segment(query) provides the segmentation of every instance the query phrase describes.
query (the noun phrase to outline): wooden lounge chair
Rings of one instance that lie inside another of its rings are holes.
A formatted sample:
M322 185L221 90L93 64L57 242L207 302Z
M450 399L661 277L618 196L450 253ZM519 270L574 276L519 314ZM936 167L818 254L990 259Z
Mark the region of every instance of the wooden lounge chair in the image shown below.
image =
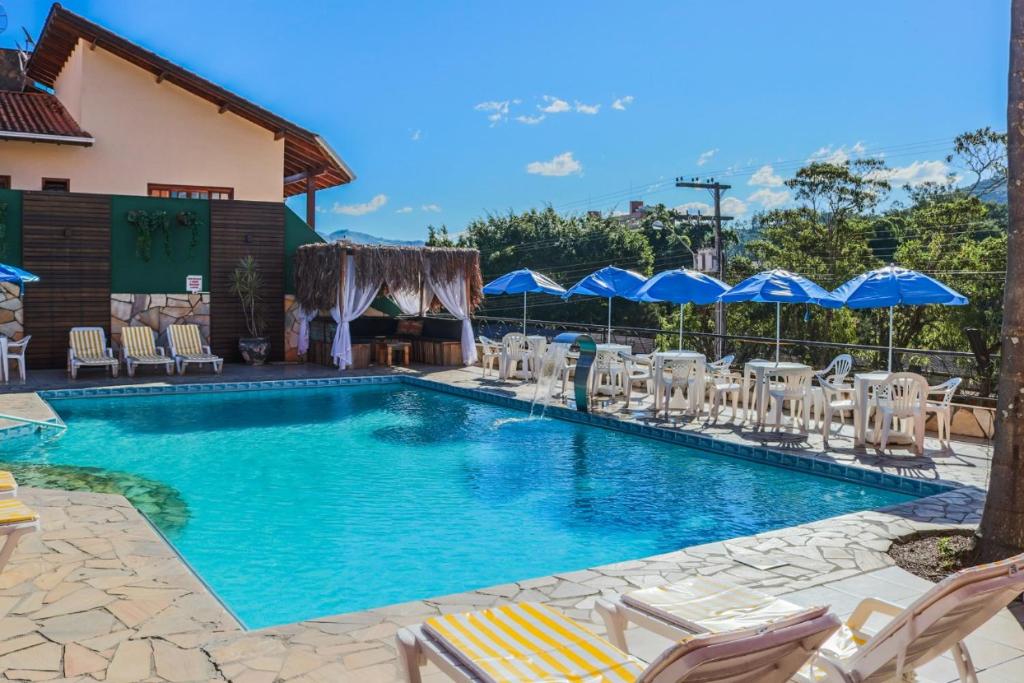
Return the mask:
M840 631L821 647L812 670L797 676L798 680L873 683L897 681L949 651L952 655L962 682L977 683L976 672L963 640L1024 591L1024 554L1002 561L963 570L938 583L905 609L874 597L862 600ZM629 621L667 637L676 638L775 618L802 608L779 598L704 577L695 577L676 584L626 594L613 601L599 600L596 606L608 629L610 641L625 650L625 627ZM863 631L868 619L876 613L892 618L873 635Z
M155 345L153 329L143 326L122 327L121 333L123 358L129 377L134 377L138 365L164 365L168 376L174 373L175 361L166 355L164 349Z
M11 498L0 500L0 536L6 536L3 546L0 550L0 574L10 559L21 538L29 533L38 531L40 527L38 514L29 508L18 499Z
M223 361L221 357L212 354L209 346L202 343L198 325L194 324L182 324L178 325L170 325L167 329L168 342L179 374L183 374L189 364L211 364L216 374L221 374Z
M12 473L8 471L0 470L0 499L14 498L17 495L18 485Z
M76 327L71 329L69 334L68 371L72 379L76 378L79 367L100 367L109 368L113 377L117 378L119 369L119 362L106 342L105 331L100 327Z
M839 627L839 620L823 607L806 610L779 621L749 629L688 637L671 646L647 666L550 606L524 602L463 614L450 614L432 618L422 624L400 630L397 635L399 654L408 683L421 683L420 667L429 659L453 680L462 683L532 682L557 683L581 681L607 683L679 683L685 681L708 683L782 683L790 678Z

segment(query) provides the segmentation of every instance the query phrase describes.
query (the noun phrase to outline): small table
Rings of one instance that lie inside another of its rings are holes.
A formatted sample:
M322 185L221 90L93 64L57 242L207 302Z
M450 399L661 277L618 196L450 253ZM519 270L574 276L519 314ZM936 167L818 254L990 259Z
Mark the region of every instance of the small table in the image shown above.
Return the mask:
M399 365L409 366L410 362L411 342L401 341L384 340L375 342L375 354L377 364L381 364L391 367L394 361L394 353L398 352L402 354L402 360Z
M695 382L700 389L699 395L689 391L689 411L694 414L699 414L703 409L703 400L706 389L706 355L691 351L665 351L653 353L654 363L653 371L654 377L654 402L656 415L661 403L661 398L664 388L662 384L663 373L662 369L665 361L680 360L687 360L696 361L697 367Z
M854 446L861 446L865 444L867 431L866 426L868 410L868 395L871 388L880 385L886 381L891 373L887 371L876 371L865 373L858 373L854 375L854 399L855 403L854 414Z
M804 373L813 372L810 366L798 363L789 362L759 361L751 361L746 363L744 367L742 387L742 397L745 420L749 418L748 399L751 375L754 375L754 383L756 410L755 427L764 428L767 397L767 376L785 376Z

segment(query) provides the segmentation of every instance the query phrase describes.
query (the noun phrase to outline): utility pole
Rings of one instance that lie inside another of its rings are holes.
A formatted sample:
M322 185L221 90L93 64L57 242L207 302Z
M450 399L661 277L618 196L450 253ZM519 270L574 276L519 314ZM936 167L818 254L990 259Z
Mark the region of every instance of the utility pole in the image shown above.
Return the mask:
M676 179L676 187L699 189L707 189L712 193L714 202L714 220L715 240L714 246L716 259L718 279L724 281L725 275L725 259L721 228L723 219L721 212L721 196L724 191L731 189L730 185L718 183L713 178L703 183L697 178L685 179L680 177ZM726 323L724 307L724 303L718 302L716 306L716 332L715 353L718 358L722 358L724 347L724 336L726 332Z

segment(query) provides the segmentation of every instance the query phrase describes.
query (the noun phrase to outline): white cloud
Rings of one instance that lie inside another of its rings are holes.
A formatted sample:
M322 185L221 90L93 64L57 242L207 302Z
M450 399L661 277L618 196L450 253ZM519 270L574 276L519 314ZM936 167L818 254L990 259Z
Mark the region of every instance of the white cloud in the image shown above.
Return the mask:
M611 106L613 110L624 111L635 99L633 95L628 95L623 97L615 99Z
M594 115L598 114L601 105L599 104L590 105L577 101L575 103L575 110L576 112L590 115Z
M844 145L834 148L832 144L821 147L812 154L807 160L809 162L822 162L834 164L842 164L849 160L853 157L862 156L866 153L866 145L859 141L848 148Z
M713 157L718 151L718 148L714 148L703 152L700 154L696 162L696 166L703 166L710 161Z
M546 95L542 98L546 105L537 107L543 112L551 114L571 111L571 107L568 102L556 97Z
M867 175L873 179L888 180L893 186L901 186L905 185L916 186L928 183L943 183L947 182L950 169L944 162L936 160L929 161L915 161L906 166L883 169L873 171Z
M727 197L721 201L721 210L723 215L734 216L740 216L746 214L748 210L747 204L743 201L734 197Z
M396 210L397 215L398 214L407 214L413 212L414 209L410 206L405 206Z
M442 208L438 204L434 203L426 204L420 207L422 211L427 212L437 213L442 211Z
M510 106L514 104L518 104L521 100L515 99L514 100L490 101L481 102L474 106L475 110L484 112L488 112L487 118L490 122L492 127L507 120L509 112Z
M522 115L516 117L516 121L526 125L535 125L540 123L547 117L543 114L541 114L536 116Z
M413 141L420 141L422 134L420 129L416 129L411 132L410 139Z
M355 216L363 215L374 212L378 210L387 204L388 199L385 194L377 194L368 202L356 204L343 205L337 202L332 206L331 211L333 213Z
M762 205L765 209L771 209L780 207L790 201L791 197L789 190L780 190L776 191L768 188L762 188L753 193L747 198L747 202L758 203Z
M564 176L581 173L583 169L582 164L574 158L572 152L570 151L557 155L548 161L537 161L529 163L526 167L527 173L548 176Z
M766 164L762 166L753 174L748 182L748 185L772 187L777 187L783 185L783 178L775 173L771 165Z

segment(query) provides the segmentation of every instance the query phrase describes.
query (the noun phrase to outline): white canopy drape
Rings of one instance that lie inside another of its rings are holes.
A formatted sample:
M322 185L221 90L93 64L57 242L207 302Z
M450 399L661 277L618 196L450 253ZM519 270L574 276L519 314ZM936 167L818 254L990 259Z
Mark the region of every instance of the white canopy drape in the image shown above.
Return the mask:
M463 321L461 339L462 360L465 365L471 365L476 362L477 356L472 327L469 317L470 309L465 279L464 275L460 273L456 278L446 282L438 282L431 273L428 277L428 283L444 307L457 318Z
M318 310L306 311L303 306L298 305L295 310L295 315L299 322L298 342L297 349L299 354L303 355L307 353L309 346L309 324L318 314Z
M372 303L381 285L379 281L360 288L356 282L354 260L353 256L347 256L345 284L343 292L339 292L339 303L331 312L332 318L339 324L332 347L332 354L335 364L342 370L352 365L352 356L350 322L361 316ZM344 307L340 306L342 293L344 297Z
M424 311L428 309L431 301L433 297L433 293L427 282L421 282L421 287L415 290L407 289L400 290L390 286L390 295L404 315L422 315Z

